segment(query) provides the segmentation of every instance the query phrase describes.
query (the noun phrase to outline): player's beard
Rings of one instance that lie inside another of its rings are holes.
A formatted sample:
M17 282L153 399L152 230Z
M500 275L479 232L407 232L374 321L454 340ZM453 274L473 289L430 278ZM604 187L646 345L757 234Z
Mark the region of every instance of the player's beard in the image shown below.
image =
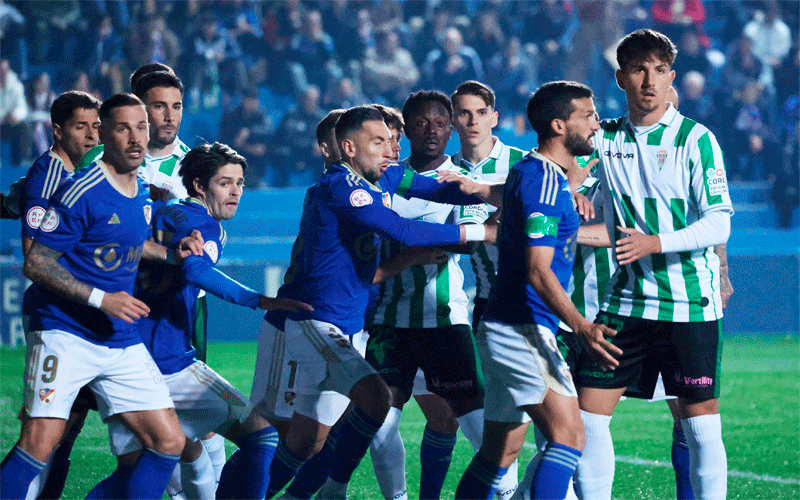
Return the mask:
M154 128L156 129L151 129L151 138L150 142L148 146L151 149L162 149L173 143L177 135L177 129L173 132L167 131L163 131L159 128Z
M594 148L591 142L572 130L569 130L564 142L564 146L571 155L576 157L589 155L594 152Z

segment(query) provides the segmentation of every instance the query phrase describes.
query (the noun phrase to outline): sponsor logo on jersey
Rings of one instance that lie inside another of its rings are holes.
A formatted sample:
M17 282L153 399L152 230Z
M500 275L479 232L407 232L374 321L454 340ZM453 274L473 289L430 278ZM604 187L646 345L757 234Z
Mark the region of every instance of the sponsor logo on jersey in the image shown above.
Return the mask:
M149 225L151 221L152 211L152 205L148 204L146 204L143 209L146 222Z
M362 189L357 189L351 193L349 200L353 207L360 207L365 206L371 204L373 200L370 194L366 190Z
M42 388L39 392L40 401L46 404L48 404L52 402L55 390L48 388Z
M117 214L115 212L110 219L108 223L109 224L120 224L121 222Z
M294 402L297 396L297 393L292 391L286 391L284 394L284 400L287 405L292 406L293 406Z
M212 261L212 262L216 264L219 254L218 248L215 241L209 241L204 244L204 251L208 254Z
M391 195L387 192L383 192L382 195L382 199L383 205L387 208L391 208L392 204Z
M35 229L39 228L43 218L46 212L44 208L39 206L35 206L30 208L26 215L26 221L29 227Z
M662 168L666 160L667 156L667 151L665 150L659 150L657 154L657 158L659 170Z
M474 218L483 221L488 217L488 213L485 205L470 205L466 206L461 206L461 218Z
M528 237L535 239L543 237L547 235L553 236L557 236L558 232L558 218L553 217L549 217L539 212L530 214L526 222L526 233Z
M722 168L707 168L706 173L707 183L710 195L713 196L722 194L727 191L727 182L724 169Z
M58 214L54 209L50 208L44 215L41 222L40 229L45 232L51 232L57 228L59 224L59 218Z
M632 153L623 153L619 152L605 151L604 154L605 156L613 158L623 158L625 159L634 158L634 154Z

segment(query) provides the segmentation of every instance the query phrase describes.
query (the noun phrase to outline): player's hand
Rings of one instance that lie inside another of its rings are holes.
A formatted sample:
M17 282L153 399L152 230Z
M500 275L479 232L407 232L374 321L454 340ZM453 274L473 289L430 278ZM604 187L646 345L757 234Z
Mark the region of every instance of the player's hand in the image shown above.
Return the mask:
M434 264L439 265L444 264L448 258L448 254L443 249L435 247L413 247L413 256L409 265L416 265L421 266Z
M202 256L204 251L203 248L204 244L204 240L199 230L193 230L190 235L183 238L180 240L177 250L177 255L181 261L182 260L192 255Z
M100 309L102 311L112 318L121 319L126 322L132 324L139 318L148 316L150 310L148 306L143 302L130 295L127 292L121 291L120 292L106 293L103 298Z
M661 247L660 240L657 235L646 235L633 228L628 228L617 226L617 229L628 236L616 241L616 252L619 265L626 265L653 253L661 253Z
M731 283L729 278L726 273L721 273L721 293L722 307L725 308L729 299L734 293L734 289Z
M603 369L613 371L618 367L619 361L615 358L622 355L622 350L610 342L605 338L614 336L618 333L611 328L603 324L591 323L586 321L583 325L574 331L583 342L593 360L599 364Z
M478 196L481 200L486 201L490 195L490 185L478 182L468 178L464 175L451 171L437 172L437 179L439 183L448 182L455 182L459 184L459 188L463 194Z
M586 222L595 218L595 212L594 207L591 201L585 196L579 193L574 193L574 199L577 212L581 215Z
M308 304L290 299L286 298L276 298L261 296L260 298L258 308L264 310L283 310L297 313L301 311L312 311L315 309Z

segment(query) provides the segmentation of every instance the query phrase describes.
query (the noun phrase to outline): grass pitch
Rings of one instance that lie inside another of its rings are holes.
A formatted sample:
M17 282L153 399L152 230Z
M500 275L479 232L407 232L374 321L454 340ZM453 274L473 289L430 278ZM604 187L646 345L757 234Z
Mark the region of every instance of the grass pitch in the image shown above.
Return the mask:
M723 350L723 375L721 393L721 415L729 470L728 499L800 499L800 339L795 335L735 336L726 338ZM620 404L611 423L617 461L613 497L621 499L675 499L673 474L670 458L672 420L665 402L650 403L629 399ZM114 469L115 461L109 452L106 428L95 413L91 413L72 453L72 465L63 498L83 498L94 485ZM0 348L0 398L4 410L0 416L0 447L4 456L18 438L19 426L16 415L22 401L22 377L24 369L24 349ZM209 345L209 364L245 394L249 394L256 354L255 343ZM401 429L407 452L406 468L410 499L418 497L420 442L425 419L412 400L404 412ZM349 493L351 499L381 499L368 457L354 474ZM453 498L455 487L472 454L470 444L460 435L442 497ZM521 453L520 476L534 451L532 441Z

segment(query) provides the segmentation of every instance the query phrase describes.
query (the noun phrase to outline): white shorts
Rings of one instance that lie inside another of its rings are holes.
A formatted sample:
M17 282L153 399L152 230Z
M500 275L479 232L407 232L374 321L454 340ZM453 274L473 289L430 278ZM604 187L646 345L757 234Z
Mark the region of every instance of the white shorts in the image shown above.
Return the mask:
M290 419L295 412L313 419L325 425L332 426L346 410L350 402L349 398L333 388L316 389L301 391L299 384L304 366L308 365L320 367L319 360L313 360L313 356L297 356L294 351L287 350L287 333L276 328L267 321L263 321L259 334L257 359L251 395L256 411L267 419ZM353 347L360 346L363 351L366 347L366 334L362 332L353 336ZM301 327L301 323L286 320L286 328L297 334ZM337 331L331 324L313 321L304 321L310 324L324 325ZM364 365L372 370L363 358L350 347L350 358L354 354L360 357ZM361 375L346 388L346 395L354 383L365 375ZM356 373L365 373L363 367L358 367ZM327 367L322 365L322 374L327 373ZM355 363L349 359L347 369ZM338 351L342 347L334 343ZM295 336L291 342L298 342ZM325 339L331 339L326 334Z
M24 396L25 409L29 416L67 419L78 392L84 385L88 385L97 397L98 410L103 420L118 413L161 409L174 407L167 386L151 355L141 343L123 348L112 348L95 344L68 332L57 330L29 332L27 336L26 364Z
M481 321L476 334L476 342L479 348L486 381L485 398L485 420L501 422L527 422L531 418L519 407L541 403L548 390L570 397L577 397L577 395L568 366L558 350L554 332L537 324L510 325L489 321Z
M185 435L192 440L201 439L211 432L223 434L236 422L243 422L249 415L252 409L249 400L221 376L201 361L195 361L193 364L176 373L164 376L175 406L176 412ZM121 455L143 448L140 442L120 419L109 419L109 434L112 454Z

